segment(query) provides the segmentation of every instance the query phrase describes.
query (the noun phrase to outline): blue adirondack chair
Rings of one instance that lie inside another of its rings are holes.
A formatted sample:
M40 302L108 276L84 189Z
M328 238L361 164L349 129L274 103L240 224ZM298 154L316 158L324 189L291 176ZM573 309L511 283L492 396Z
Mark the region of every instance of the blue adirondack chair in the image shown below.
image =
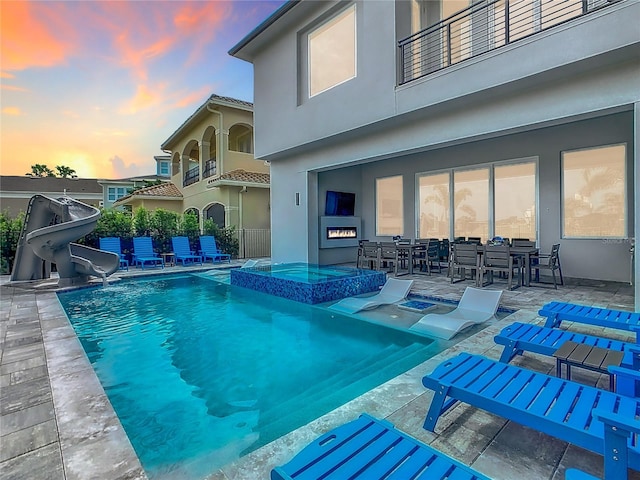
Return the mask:
M200 236L199 240L200 242L200 250L199 252L202 256L204 260L211 259L212 263L226 261L230 263L231 255L223 253L219 251L214 236Z
M568 321L636 332L636 342L640 342L640 313L573 304L562 302L550 302L542 307L539 311L539 315L547 318L545 325L547 327L559 327L562 321Z
M175 256L176 264L179 260L184 266L186 262L199 263L202 265L203 261L203 257L201 255L197 255L193 254L190 248L189 239L185 236L177 236L172 238L172 243L173 251Z
M316 480L320 478L333 478L340 479L357 478L369 480L418 478L431 479L488 480L489 478L439 451L422 443L398 430L389 422L375 418L367 414L362 414L359 418L340 426L316 439L302 450L289 462L272 470L270 480Z
M630 397L496 361L481 356L462 353L443 362L430 374L423 377L423 385L435 392L424 423L424 428L433 432L440 415L461 401L594 452L605 455L605 462L609 462L607 480L626 479L627 465L614 461L612 455L607 455L605 449L605 431L613 428L621 435L628 447L628 465L634 469L640 468L640 447L631 433L640 427L637 417L640 413L640 399ZM629 376L640 379L638 372L628 371Z
M118 254L120 258L119 263L119 268L124 269L128 271L129 263L127 259L123 255L121 251L121 242L119 237L104 237L99 239L100 250L103 250Z
M154 252L151 237L133 237L133 244L134 250L132 258L134 265L139 265L143 270L146 263L148 263L155 267L155 266L159 265L164 269L164 260Z

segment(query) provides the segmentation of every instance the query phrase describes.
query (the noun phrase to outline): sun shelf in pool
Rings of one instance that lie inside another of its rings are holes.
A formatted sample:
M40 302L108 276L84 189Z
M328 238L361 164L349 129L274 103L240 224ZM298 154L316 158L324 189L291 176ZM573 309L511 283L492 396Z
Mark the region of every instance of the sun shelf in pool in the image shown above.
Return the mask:
M231 285L243 287L269 294L308 304L316 304L370 292L376 291L386 282L386 273L378 271L365 270L346 267L324 266L300 263L293 263L261 266L250 268L232 270L230 280Z

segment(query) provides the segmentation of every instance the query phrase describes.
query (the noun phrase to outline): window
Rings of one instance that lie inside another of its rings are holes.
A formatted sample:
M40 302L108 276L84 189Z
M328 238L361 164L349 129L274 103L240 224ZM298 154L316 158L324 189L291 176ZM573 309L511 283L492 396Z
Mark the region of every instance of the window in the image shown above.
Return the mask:
M449 238L450 224L450 174L447 172L438 174L422 176L418 178L419 200L419 205L418 209L419 215L418 238Z
M586 238L621 238L626 236L626 145L614 145L562 153L562 165L563 237Z
M229 131L229 150L244 153L253 153L253 132L249 127L242 125L233 125Z
M521 163L498 166L494 167L494 230L495 234L509 239L518 238L536 239L536 164L532 162Z
M127 189L124 187L108 187L108 201L110 202L114 202L120 198L124 197L127 193Z
M159 162L159 170L158 175L163 176L169 176L170 172L170 163L168 162Z
M403 212L403 176L395 176L376 179L376 235L381 236L395 236L404 234L403 227L404 223Z
M536 239L537 225L537 162L533 160L518 160L520 161L503 162L477 169L457 169L441 172L418 175L417 235L421 238L479 237L484 241L496 235L508 238L523 238ZM451 219L453 211L454 232L450 231Z
M489 233L489 168L454 172L454 237L462 236L467 237L480 237L484 243L488 239Z
M351 79L356 76L356 7L353 5L308 34L308 59L309 81L308 92L311 97Z

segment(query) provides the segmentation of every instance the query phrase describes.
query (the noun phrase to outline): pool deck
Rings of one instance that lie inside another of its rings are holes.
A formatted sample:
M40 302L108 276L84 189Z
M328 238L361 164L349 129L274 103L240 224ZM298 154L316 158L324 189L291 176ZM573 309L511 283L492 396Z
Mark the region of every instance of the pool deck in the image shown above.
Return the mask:
M0 478L7 480L84 479L117 480L147 478L52 289L45 286L37 291L7 285L8 276L1 276L0 286ZM424 431L422 424L433 394L422 386L420 379L442 361L462 351L481 354L498 359L501 349L493 343L493 336L512 321L540 323L537 311L544 303L555 300L633 310L633 286L621 283L573 280L555 290L551 287L529 287L504 292L501 305L519 310L506 318L493 321L484 329L409 371L303 427L240 459L208 477L212 480L267 479L272 466L284 463L318 435L365 412L389 420L401 430L469 465L495 480L562 480L566 468L577 467L596 475L603 476L602 457L538 432L468 406L460 404L441 417L435 433ZM430 276L415 275L411 293L458 300L470 282L451 284L443 273ZM555 365L550 358L526 353L513 362L534 370L553 373ZM577 368L573 376L576 381L607 386L608 378ZM595 327L567 324L570 328L600 335L632 340L632 336ZM138 269L115 274L122 277L139 274L179 272L195 268L176 266L162 270ZM632 472L631 479L640 479L639 472ZM498 288L505 283L496 283L493 288Z

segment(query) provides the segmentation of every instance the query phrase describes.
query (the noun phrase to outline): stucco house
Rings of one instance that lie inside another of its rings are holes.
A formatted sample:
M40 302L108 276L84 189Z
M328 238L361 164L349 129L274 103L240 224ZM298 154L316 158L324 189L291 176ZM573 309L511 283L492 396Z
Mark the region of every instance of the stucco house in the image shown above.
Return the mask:
M636 195L640 188L637 138L640 124L640 28L640 3L636 0L499 1L413 0L377 1L293 1L286 3L232 48L229 53L254 65L255 155L271 163L272 259L276 262L298 261L325 264L356 260L355 242L327 240L328 225L351 223L360 239L387 240L398 234L408 238L479 236L484 240L497 236L534 239L543 252L560 242L563 273L568 277L629 282L632 268L639 301L640 268L630 265L630 248L639 228ZM332 216L326 206L327 192L356 194L353 216ZM290 225L299 226L292 236Z
M173 188L151 187L137 191L119 200L115 205L129 205L134 209L139 205L160 207L181 212L191 211L197 215L201 223L210 217L221 227L234 226L238 229L259 229L268 231L270 224L270 180L268 163L254 158L253 149L253 105L249 102L213 94L160 146L167 154L162 160L169 159L171 168L170 177Z

